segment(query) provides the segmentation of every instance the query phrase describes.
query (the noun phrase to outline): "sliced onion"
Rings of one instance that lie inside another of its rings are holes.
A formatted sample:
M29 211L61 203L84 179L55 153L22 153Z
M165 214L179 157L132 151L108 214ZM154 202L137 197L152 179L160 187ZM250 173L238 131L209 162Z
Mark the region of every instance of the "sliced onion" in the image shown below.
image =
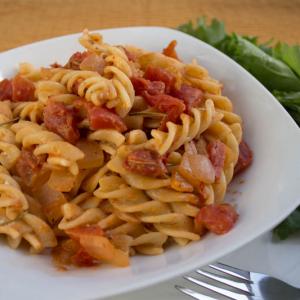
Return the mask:
M101 167L103 165L104 157L103 152L101 146L97 143L93 141L88 141L84 140L86 141L79 141L76 145L84 154L84 158L80 160L77 162L80 169L88 169Z
M198 186L201 182L209 184L215 182L215 172L213 167L209 159L205 155L197 154L190 155L185 153L183 157L182 161L178 169L179 174L182 176L194 186Z
M80 70L94 71L97 72L102 75L104 70L105 65L105 61L104 60L101 56L94 54L90 54L80 63L80 67L79 65Z
M120 267L125 267L129 265L129 258L128 254L114 247L114 246L106 237L98 236L90 236L80 236L80 242L81 246L85 249L87 253L98 260L107 262Z
M40 202L41 203L43 212L51 224L56 224L62 217L62 215L61 206L67 202L67 201L63 193L55 190L49 187L49 185L45 184L39 187L38 187L34 193L34 195Z
M187 143L184 146L185 150L185 154L186 153L190 155L197 154L197 149L195 144L192 140L191 142Z
M199 181L210 184L214 182L215 180L215 171L213 166L209 158L204 155L198 154L194 155L190 155L189 158L190 165L192 169L192 171L194 175Z
M207 144L205 140L203 139L205 138L200 137L196 144L197 153L205 155L207 155L207 149L206 151Z
M73 175L68 171L64 169L65 170L53 170L51 173L51 175L47 183L49 186L51 188L57 191L62 192L67 192L71 191L75 183L76 178L77 177Z

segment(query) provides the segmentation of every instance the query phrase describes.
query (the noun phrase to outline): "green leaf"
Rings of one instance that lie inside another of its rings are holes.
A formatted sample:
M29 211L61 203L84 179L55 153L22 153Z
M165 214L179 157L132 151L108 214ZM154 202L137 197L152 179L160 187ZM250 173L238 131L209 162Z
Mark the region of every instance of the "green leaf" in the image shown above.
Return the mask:
M269 55L259 48L247 40L233 33L232 36L226 39L221 45L220 50L224 52L236 61L251 73L264 85L270 90L295 91L300 91L300 80L286 64L279 60Z
M282 222L274 229L274 234L280 238L282 240L286 239L287 238L292 234L296 232L300 231L300 206L293 212Z
M179 30L191 35L209 44L214 46L221 42L226 36L225 27L223 22L216 20L218 19L213 19L210 25L206 25L206 18L204 17L200 17L202 18L199 18L194 27L192 22L191 21L178 27Z
M256 36L249 36L243 35L242 37L247 40L253 44L258 47L266 53L270 55L272 55L272 49L271 44L273 43L273 39L271 39L264 43L260 44L258 41L258 37Z
M300 92L287 92L273 91L273 94L281 104L285 107L288 112L296 122L299 126L300 124Z
M283 106L287 107L292 106L299 105L299 109L300 107L300 92L287 92L277 91L273 91L273 94Z
M190 20L189 22L184 24L180 25L177 29L190 35L195 36L195 31L193 27L193 24Z
M299 76L300 76L300 46L298 45L290 46L284 43L277 43L272 52L273 56L283 61Z

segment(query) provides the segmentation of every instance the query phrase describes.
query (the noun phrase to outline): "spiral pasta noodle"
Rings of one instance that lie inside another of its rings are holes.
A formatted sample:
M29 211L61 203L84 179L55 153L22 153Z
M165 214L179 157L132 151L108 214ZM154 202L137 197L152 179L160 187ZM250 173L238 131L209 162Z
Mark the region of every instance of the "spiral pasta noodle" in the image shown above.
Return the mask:
M38 217L30 213L26 213L21 217L4 225L0 225L0 234L4 234L7 236L7 240L10 247L14 248L18 248L22 240L23 239L27 241L31 247L30 250L31 253L38 253L42 251L46 248L52 248L57 245L57 241L53 231L47 223Z
M37 101L34 101L30 102L20 102L15 105L13 111L13 115L14 117L18 117L23 120L28 120L35 123L42 123L43 119L43 113L44 105L41 103Z
M109 129L100 129L90 134L88 137L89 140L99 141L103 150L108 153L112 155L115 154L117 148L121 146L124 142L125 138L122 134L115 130Z
M95 52L104 56L104 59L107 64L104 69L103 76L102 76L96 72L78 70L80 71L75 71L58 68L44 72L48 80L59 82L67 87L68 92L72 92L79 81L77 92L79 96L84 97L95 105L102 105L105 103L108 108L116 108L117 113L123 117L127 115L133 105L134 99L134 90L131 82L129 78L132 74L127 57L121 49L104 44L100 44L101 39L97 39L98 43L95 42L95 36L89 36L86 32L80 40L83 46L89 50Z
M41 79L40 69L36 69L32 64L28 63L20 63L19 66L18 74L25 78L29 79L33 81L37 81Z
M28 63L22 63L16 76L0 83L0 235L4 235L12 248L17 248L25 241L31 253L41 253L51 248L55 263L64 268L71 264L81 267L104 263L123 267L129 265L129 257L135 255L160 255L172 244L183 246L202 239L207 231L222 235L230 230L238 217L234 207L223 203L227 188L236 172L250 165L252 158L251 149L244 143L242 118L234 111L232 101L222 93L222 84L210 76L207 70L195 61L187 64L179 60L175 54L151 52L131 46L116 46L105 43L101 35L84 30L79 40L85 51L73 53L65 65L53 64L49 67L36 68Z
M21 214L28 209L29 205L27 200L25 196L21 190L19 184L13 179L9 173L4 167L0 166L0 205L2 213L1 214L1 223L4 223L10 220L14 220Z
M158 152L162 155L169 151L174 151L181 147L183 144L192 140L198 136L210 127L214 120L215 109L212 101L209 98L205 103L205 110L200 110L196 108L192 108L192 116L183 113L180 117L183 125L178 125L171 122L167 122L167 127L168 131L164 132L159 130L152 130L151 133L158 147Z
M133 74L130 66L129 61L123 49L119 47L109 45L102 42L102 38L96 34L91 34L87 31L85 31L79 41L84 47L90 51L102 56L107 64L104 69L104 76L110 78L116 90L119 100L112 100L108 103L108 107L116 107L116 110L119 115L124 116L129 112L133 105L134 99L134 91L130 78Z
M0 128L0 162L5 168L10 169L14 166L20 154L20 150L18 148L15 144L15 135L13 131L9 128L9 124L5 125L1 125ZM0 124L4 124L11 121L13 119L13 115L11 109L11 105L8 100L1 103L0 118Z
M77 175L79 171L77 161L83 158L84 154L77 148L69 143L63 141L61 137L56 134L52 132L48 131L41 126L35 123L27 121L20 121L11 127L16 134L16 142L21 143L23 147L27 148L35 145L34 155L38 156L46 154L48 156L47 161L48 165L52 168L67 168L72 174Z

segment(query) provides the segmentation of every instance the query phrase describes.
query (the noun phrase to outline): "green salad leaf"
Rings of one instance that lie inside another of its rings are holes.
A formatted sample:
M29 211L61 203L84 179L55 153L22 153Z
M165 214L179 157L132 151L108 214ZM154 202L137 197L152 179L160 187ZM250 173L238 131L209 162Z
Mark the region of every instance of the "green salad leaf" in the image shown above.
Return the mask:
M206 19L207 18L203 17L198 19L197 23L194 27L192 22L191 21L178 27L179 30L195 37L213 46L215 46L221 42L226 36L225 30L225 26L223 22L216 20L218 19L213 19L210 25L206 25Z
M283 61L299 76L300 76L300 46L298 45L290 46L285 43L277 43L273 49L272 50L272 55L277 58Z
M297 123L300 127L300 92L288 92L276 91L277 90L273 91L273 94L277 99L286 109Z
M178 27L178 29L199 39L215 47L236 61L247 70L263 84L266 88L270 90L277 99L289 113L300 127L300 45L296 45L290 46L285 43L279 42L273 46L273 39L261 44L257 36L241 36L235 33L230 34L226 33L225 27L223 22L216 19L212 20L211 24L206 23L206 18L202 17L194 24L189 22ZM300 205L290 216L274 229L274 234L281 239L285 239L291 234L300 230Z
M270 90L274 90L274 89L286 91L300 91L300 80L289 67L283 62L269 55L261 49L246 39L235 34L232 34L227 40L227 42L222 42L220 49L225 53L232 58L246 69L253 75L266 87Z
M282 240L286 239L292 234L298 231L300 231L300 206L293 212L283 221L274 229L274 233Z

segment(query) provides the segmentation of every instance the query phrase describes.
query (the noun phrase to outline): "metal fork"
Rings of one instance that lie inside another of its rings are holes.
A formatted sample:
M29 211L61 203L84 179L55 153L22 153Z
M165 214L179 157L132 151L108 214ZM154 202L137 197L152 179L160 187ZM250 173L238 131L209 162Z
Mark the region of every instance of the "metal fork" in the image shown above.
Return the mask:
M291 286L282 281L264 274L250 272L232 267L221 263L208 265L209 271L199 269L194 272L201 275L196 277L184 276L185 279L202 287L213 292L216 298L211 297L202 293L181 286L175 285L176 289L185 294L190 296L195 299L202 300L214 300L222 298L222 299L245 300L260 300L277 300L281 299L290 300L300 300L300 289Z

